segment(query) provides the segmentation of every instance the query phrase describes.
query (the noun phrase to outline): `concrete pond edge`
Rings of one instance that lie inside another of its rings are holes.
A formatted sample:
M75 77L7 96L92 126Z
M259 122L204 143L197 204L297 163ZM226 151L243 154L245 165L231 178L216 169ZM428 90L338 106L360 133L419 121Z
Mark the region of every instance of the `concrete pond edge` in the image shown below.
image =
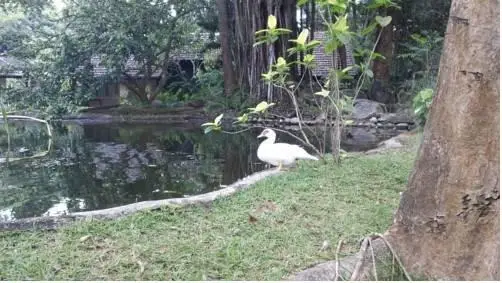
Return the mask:
M158 209L171 206L180 207L185 207L193 205L204 204L210 203L219 198L227 197L246 189L258 182L270 176L277 175L282 172L273 168L251 174L222 189L215 191L199 195L182 198L165 199L139 202L111 208L91 211L77 212L59 216L47 216L27 218L4 221L0 221L0 232L5 231L40 230L53 230L65 225L80 221L105 220L112 220L127 216L138 212Z

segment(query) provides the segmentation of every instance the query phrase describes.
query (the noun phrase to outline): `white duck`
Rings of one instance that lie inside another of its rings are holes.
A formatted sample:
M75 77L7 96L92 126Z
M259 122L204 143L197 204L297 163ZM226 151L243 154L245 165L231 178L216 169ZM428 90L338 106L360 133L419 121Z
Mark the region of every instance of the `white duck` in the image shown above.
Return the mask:
M281 170L283 165L289 166L295 163L296 159L303 159L318 160L318 158L307 153L304 149L297 145L285 143L275 143L276 137L276 132L268 128L263 130L261 134L257 138L267 137L258 147L257 154L258 158L262 161L278 167L279 170Z

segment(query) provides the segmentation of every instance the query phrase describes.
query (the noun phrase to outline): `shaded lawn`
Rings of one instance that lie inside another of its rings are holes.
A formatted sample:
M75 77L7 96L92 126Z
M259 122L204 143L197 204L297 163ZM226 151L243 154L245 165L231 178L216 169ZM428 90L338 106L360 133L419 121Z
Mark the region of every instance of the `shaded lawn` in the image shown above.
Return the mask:
M0 232L0 279L5 280L185 280L278 280L290 274L320 262L333 259L338 241L342 237L346 240L341 256L358 251L360 239L373 232L383 232L390 224L399 200L399 192L404 190L416 151L415 146L411 149L375 155L364 155L356 154L344 160L341 168L314 162L300 162L298 168L278 176L271 177L242 192L228 198L218 200L210 206L182 208L168 208L157 211L143 212L115 221L96 221L76 224L53 232ZM320 250L324 240L330 243L329 249Z

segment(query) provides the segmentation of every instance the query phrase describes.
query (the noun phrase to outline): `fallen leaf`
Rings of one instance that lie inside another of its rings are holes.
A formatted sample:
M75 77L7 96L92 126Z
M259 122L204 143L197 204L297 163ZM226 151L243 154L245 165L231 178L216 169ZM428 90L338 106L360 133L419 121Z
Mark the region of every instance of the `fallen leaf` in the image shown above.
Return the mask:
M58 273L62 268L59 264L57 264L52 267L52 268L54 272L54 273Z
M137 262L138 266L139 264L140 270L138 275L142 275L144 273L145 267L144 263L142 261L138 260Z
M325 240L322 245L320 250L323 251L327 251L325 250L329 249L330 245L328 241L326 240Z
M265 212L272 212L277 210L278 209L277 205L273 202L269 200L267 200L256 209L256 212L260 213Z
M91 235L87 235L82 237L78 240L81 242L84 242L91 238Z
M258 219L250 214L249 213L249 217L248 221L253 224L257 222L258 220Z

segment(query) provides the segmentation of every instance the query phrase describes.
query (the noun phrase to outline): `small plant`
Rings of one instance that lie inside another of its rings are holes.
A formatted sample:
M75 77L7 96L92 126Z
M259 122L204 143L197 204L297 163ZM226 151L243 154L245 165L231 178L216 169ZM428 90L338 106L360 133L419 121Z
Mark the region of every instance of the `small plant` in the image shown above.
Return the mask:
M312 76L312 70L316 65L316 59L313 53L315 47L321 44L321 41L309 40L309 29L303 29L296 39L292 39L293 46L287 50L290 58L298 58L298 60L286 59L282 56L275 59L273 45L281 35L291 33L288 29L278 28L275 16L269 15L266 28L255 33L257 38L254 47L265 43L269 51L269 62L268 71L262 74L262 78L268 85L267 102L262 102L239 117L234 124L245 126L249 115L262 114L272 105L271 87L277 88L289 98L295 111L300 135L296 136L286 131L286 133L300 141L311 149L322 158L326 150L326 144L321 145L321 149L316 148L311 142L306 132L315 134L314 130L304 121L302 111L298 101L298 92L303 80L308 76ZM334 58L332 64L333 68L329 73L328 79L323 83L316 81L321 91L314 93L323 102L318 106L319 114L325 117L323 137L315 136L319 141L329 137L333 159L336 163L340 163L341 151L340 147L341 141L341 133L344 125L352 124L350 120L344 121L342 113L349 112L357 95L365 82L374 76L369 66L373 60L382 56L375 52L376 46L382 32L381 28L372 49L366 51L362 63L340 70L333 69L335 65ZM327 29L328 38L324 45L324 51L331 55L340 47L350 42L356 33L350 31L347 12L348 0L328 1L317 1L319 13ZM354 79L347 73L353 68L357 68L360 74L357 80L353 97L345 96L342 92L341 87L342 81ZM384 17L376 16L371 22L366 30L368 33L380 27L384 27L390 24L393 19L389 16ZM206 133L215 130L221 130L220 124L221 116L213 122L203 124ZM304 68L299 82L292 81L291 70L300 66ZM375 9L395 5L391 0L377 1ZM324 14L333 15L325 18ZM285 132L275 127L276 131Z
M413 106L414 112L421 126L425 125L425 124L428 114L429 109L432 102L433 97L434 93L434 90L430 88L420 90L413 99Z

